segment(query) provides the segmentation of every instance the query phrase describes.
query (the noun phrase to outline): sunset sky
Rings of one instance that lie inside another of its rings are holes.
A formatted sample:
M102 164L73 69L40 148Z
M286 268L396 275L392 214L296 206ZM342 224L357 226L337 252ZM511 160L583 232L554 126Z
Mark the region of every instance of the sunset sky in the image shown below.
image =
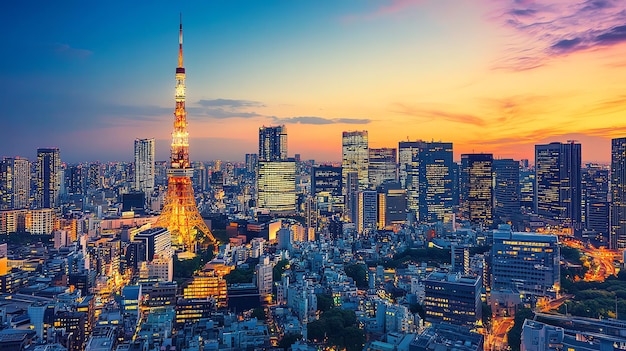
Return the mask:
M610 138L626 136L626 0L309 0L219 1L89 2L76 0L67 2L45 1L35 2L12 1L2 5L0 16L2 35L0 62L0 155L34 158L37 147L59 146L64 162L132 160L134 138L157 138L157 159L167 160L174 107L174 76L177 59L179 12L183 15L185 66L187 70L187 102L192 160L243 160L244 154L257 152L259 126L287 125L289 154L319 161L332 161L341 159L341 131L368 130L370 147L396 147L401 140L453 141L456 160L461 153L488 152L499 158L534 158L534 144L555 141L577 140L583 144L583 161L610 161Z

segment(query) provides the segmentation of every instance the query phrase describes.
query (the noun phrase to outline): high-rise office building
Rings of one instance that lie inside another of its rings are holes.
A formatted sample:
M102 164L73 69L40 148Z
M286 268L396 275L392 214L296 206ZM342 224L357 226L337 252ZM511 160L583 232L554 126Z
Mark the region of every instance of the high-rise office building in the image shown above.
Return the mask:
M520 211L519 183L520 175L520 166L519 162L512 159L501 159L493 161L494 187L494 217L501 222L516 221L519 219Z
M451 249L451 262L452 272L456 273L460 273L466 275L470 273L470 267L469 248L465 246L452 246Z
M0 163L0 209L4 210L13 209L23 209L29 207L30 197L30 162L26 159L17 157L15 158L4 158Z
M481 277L464 276L458 273L452 273L432 272L424 281L425 296L424 301L424 307L426 315L426 320L432 323L448 323L458 325L464 325L471 328L476 326L482 318L482 312L481 291L483 286Z
M259 144L257 182L257 207L269 210L273 213L284 214L294 213L296 209L295 176L296 170L296 162L287 158L287 134L285 126L269 127L262 126L259 130Z
M36 181L35 203L38 208L53 208L59 206L59 200L62 176L61 173L61 166L60 153L58 148L39 148L37 152Z
M579 235L582 228L581 213L581 144L572 141L567 143L554 142L549 144L535 145L535 162L536 184L534 201L535 213L547 219L558 221L564 226L571 229L575 234Z
M591 239L597 242L608 243L609 233L609 204L608 200L609 188L609 170L597 164L590 164L582 170L582 218L584 226L588 233L587 238Z
M444 220L444 218L452 213L453 201L453 194L455 185L453 180L454 176L453 147L452 143L440 142L407 141L399 143L399 171L400 183L407 191L408 210L414 213L419 221L426 221L431 222Z
M282 124L281 126L271 127L264 127L259 128L259 150L258 157L259 161L283 161L287 160L287 134L286 127Z
M144 243L140 247L145 247L146 251L144 256L147 262L142 269L146 272L147 277L154 277L164 281L173 281L173 255L171 233L167 228L160 228L158 227L145 230L138 233L134 236L134 241Z
M359 190L366 190L369 186L369 170L368 131L347 131L342 133L342 175L344 191L345 195L347 191L347 183L348 173L353 172L357 172L358 184Z
M493 222L493 154L463 154L461 157L461 205L464 216L474 224L490 227Z
M407 217L407 202L406 189L403 189L398 182L387 182L377 188L378 196L378 229L392 228L394 226L406 223Z
M134 180L134 189L144 193L146 201L149 203L155 187L155 138L149 138L147 139L135 139L134 144L134 169L135 173Z
M527 209L534 209L534 200L535 178L535 173L534 169L522 168L520 172L519 184L520 188L519 192L520 206L524 207Z
M357 226L357 230L360 234L370 230L373 230L377 228L378 213L377 198L377 191L365 191L360 191L358 194L358 205Z
M256 174L256 172L258 164L259 159L258 154L245 154L245 162L246 172L249 174Z
M66 193L69 195L77 195L84 194L85 187L84 183L85 183L84 169L83 165L79 164L77 165L72 165L67 168L64 173Z
M385 182L393 182L397 181L397 149L393 148L369 148L369 168L368 172L369 182L369 186L374 189Z
M272 161L270 162L260 161L257 180L257 207L268 210L272 213L281 214L288 214L295 213L296 207L295 174L296 165L294 161Z
M90 191L95 191L103 187L102 176L102 167L99 162L89 164L86 182L87 189Z
M353 223L356 223L358 219L358 195L359 191L358 172L349 172L345 174L344 182L345 181L344 191L345 193L345 201L344 216Z
M538 296L555 297L560 287L560 249L557 236L531 233L513 232L508 225L501 225L498 230L494 230L492 252L492 290L508 290Z
M611 234L610 243L612 249L622 248L626 248L626 138L614 138L612 142L611 182L611 204L610 208L611 216L610 226Z
M311 174L311 194L316 200L317 209L322 213L327 213L340 212L343 208L344 200L342 194L342 174L341 167L329 165L323 165L312 168Z

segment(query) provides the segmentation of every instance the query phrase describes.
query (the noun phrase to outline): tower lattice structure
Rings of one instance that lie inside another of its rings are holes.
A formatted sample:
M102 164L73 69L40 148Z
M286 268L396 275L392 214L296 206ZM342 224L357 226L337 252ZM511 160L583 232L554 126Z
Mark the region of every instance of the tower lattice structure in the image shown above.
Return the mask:
M174 115L174 127L172 135L171 154L171 164L167 171L168 177L168 189L161 214L155 225L168 228L171 233L173 246L192 252L196 251L198 241L207 240L215 245L215 240L210 230L204 222L198 210L194 196L191 177L194 171L190 164L188 152L189 148L185 102L185 69L183 65L183 56L182 43L183 33L181 20L180 26L179 39L178 66L176 70L176 86L175 99L176 105Z

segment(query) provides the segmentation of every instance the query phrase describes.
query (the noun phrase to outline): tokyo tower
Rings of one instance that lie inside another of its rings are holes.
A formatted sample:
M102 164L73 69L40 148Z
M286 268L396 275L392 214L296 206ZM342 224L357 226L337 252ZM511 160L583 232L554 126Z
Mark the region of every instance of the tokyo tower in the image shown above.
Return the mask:
M186 251L196 253L198 243L206 240L215 245L217 250L216 242L211 232L203 220L199 212L195 201L191 178L194 171L190 164L188 152L189 148L185 102L185 69L183 65L183 55L182 44L183 32L181 19L180 25L179 38L178 67L176 69L175 109L174 114L174 128L172 133L171 156L171 164L167 171L168 179L168 188L162 211L155 226L168 228L172 236L172 245Z

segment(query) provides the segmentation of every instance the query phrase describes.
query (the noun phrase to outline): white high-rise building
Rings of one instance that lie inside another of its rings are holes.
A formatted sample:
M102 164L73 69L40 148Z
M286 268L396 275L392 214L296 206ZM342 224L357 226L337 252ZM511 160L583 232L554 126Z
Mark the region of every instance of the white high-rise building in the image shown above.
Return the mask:
M134 146L135 177L134 186L135 190L144 192L147 203L150 204L151 195L154 191L155 177L155 138L150 138L148 139L135 139Z

